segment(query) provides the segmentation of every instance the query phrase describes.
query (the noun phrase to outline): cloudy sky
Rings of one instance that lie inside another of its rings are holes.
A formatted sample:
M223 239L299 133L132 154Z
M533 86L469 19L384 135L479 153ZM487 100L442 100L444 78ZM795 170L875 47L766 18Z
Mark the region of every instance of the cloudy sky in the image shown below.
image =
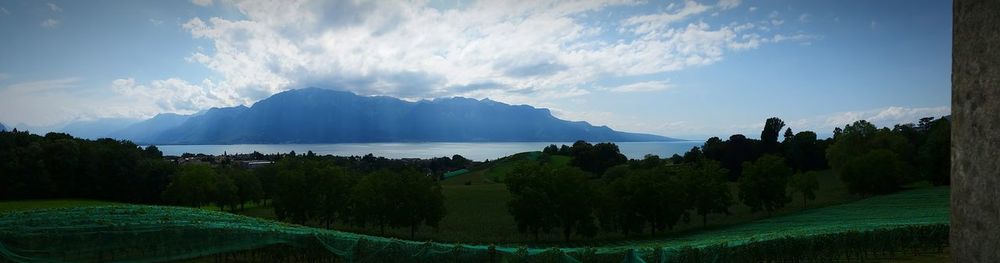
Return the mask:
M388 95L410 100L459 96L549 108L560 118L585 121L621 130L695 139L741 133L756 137L766 117L780 116L795 130L814 130L822 134L856 119L868 119L882 125L914 121L918 117L947 115L950 111L951 1L742 1L738 0L660 1L275 1L196 0L192 1L0 1L0 122L10 125L57 126L68 122L108 118L147 118L166 112L187 114L214 107L250 105L277 92L311 86L349 91L365 95Z

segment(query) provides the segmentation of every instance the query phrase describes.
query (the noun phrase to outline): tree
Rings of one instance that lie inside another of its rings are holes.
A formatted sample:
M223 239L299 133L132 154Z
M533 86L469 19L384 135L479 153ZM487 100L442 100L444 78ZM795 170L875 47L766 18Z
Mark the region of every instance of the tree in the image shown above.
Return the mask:
M686 163L695 163L700 161L700 160L704 158L704 155L699 147L694 147L683 155L683 162Z
M568 242L574 233L586 236L593 236L596 232L594 213L597 192L592 189L583 172L575 168L554 168L529 164L524 164L515 168L505 181L512 197L508 204L508 209L517 223L519 231L533 233L537 242L540 232L546 232L556 227L561 227L564 238Z
M649 223L652 236L656 236L657 231L670 230L683 217L687 215L686 211L689 207L686 202L687 198L681 181L678 175L678 169L673 167L658 167L660 168L639 170L625 179L625 188L633 194L632 198L625 204L632 208L635 213Z
M612 167L605 171L604 175L602 177L603 180L607 182L612 182L619 178L627 176L629 172L629 166L625 165L618 165L613 167Z
M156 158L158 159L163 157L163 155L161 151L154 145L149 145L151 146L147 146L143 151L143 154L145 158Z
M397 205L394 201L395 197L391 196L398 187L395 184L399 182L394 177L392 173L386 170L379 170L362 177L352 190L351 199L353 218L356 224L362 227L366 227L369 223L379 227L380 233L384 235L386 227L392 227L394 222L390 210L397 209Z
M684 162L684 158L681 155L677 154L673 154L669 159L671 164L680 164Z
M765 155L753 162L747 162L743 164L743 169L742 176L739 181L739 196L742 202L751 208L752 212L765 211L770 216L772 212L782 207L790 201L790 199L786 192L789 177L792 175L792 170L786 166L783 158L772 155Z
M348 210L351 191L351 188L354 184L354 178L349 175L347 171L340 167L334 166L328 166L319 169L313 183L316 186L314 202L318 202L315 214L318 220L327 228L338 219L346 219L349 214Z
M763 148L763 153L769 154L778 153L780 150L780 148L777 140L778 136L785 124L782 120L776 117L773 117L766 120L765 125L761 133L761 144Z
M804 131L796 134L785 142L785 155L789 165L795 170L802 171L806 171L822 169L826 164L825 154L823 151L815 133L811 131Z
M620 153L618 146L612 143L600 143L592 145L583 141L577 141L573 146L571 152L572 159L570 164L598 176L603 174L605 170L613 166L626 163L628 159L624 155Z
M552 198L555 206L554 216L563 232L564 239L568 242L574 233L589 237L596 235L596 226L594 222L594 207L593 203L596 192L591 188L587 178L581 170L569 167L564 167L551 170L550 172L552 187L553 191L547 195Z
M860 120L850 124L846 125L844 129L835 128L834 135L835 142L827 149L826 156L830 166L835 170L839 172L844 164L851 158L858 156L870 150L867 144L871 137L877 132L877 128L872 124L864 120Z
M703 226L707 226L707 219L709 214L716 213L730 214L728 209L732 204L732 199L731 192L726 180L727 170L721 166L720 162L705 159L683 169L681 174L685 190L691 207L697 214L702 216Z
M230 211L236 211L239 200L237 187L230 177L223 175L217 174L212 177L212 182L215 190L212 195L212 202L222 210L225 210L226 206L230 208Z
M755 148L756 141L748 139L743 135L739 134L731 136L725 143L724 149L725 150L721 160L723 167L730 171L729 176L729 181L736 181L742 173L742 165L744 162L756 160L758 156L758 154Z
M909 144L906 138L899 134L893 132L887 128L879 129L867 121L861 120L852 124L846 125L844 129L836 135L835 142L826 149L826 156L830 165L850 187L853 183L857 188L851 192L866 194L879 194L898 189L898 185L911 180L907 173L897 172L912 170L910 164L914 157L913 146ZM876 156L867 156L871 158L880 158L886 161L892 160L891 166L900 165L891 169L866 165L867 161L859 161L851 167L853 174L848 175L847 166L854 159L859 158L877 150L883 150L893 153L892 155L881 154ZM894 185L863 186L858 184L870 180L877 181L881 183ZM866 172L858 169L870 169L881 169L883 170ZM864 174L871 174L870 178L861 178L868 177ZM871 189L873 187L879 190Z
M294 223L303 224L309 220L315 218L314 214L317 209L318 203L316 200L315 185L317 170L316 164L311 161L306 161L293 157L287 157L277 164L279 171L275 179L276 184L274 193L272 197L272 203L276 217L280 220L288 220Z
M362 226L371 223L379 227L383 235L386 227L410 227L412 238L415 233L421 224L436 227L444 215L443 195L435 181L414 170L406 170L395 172L383 169L362 177L352 190L351 194L352 212L356 223Z
M896 153L886 149L876 149L851 159L841 167L840 177L847 184L849 192L865 195L880 194L889 193L897 190L904 176L908 171L906 164L902 161Z
M718 161L722 161L724 154L724 150L725 144L720 138L716 137L711 137L704 143L702 149L704 154L706 158Z
M236 168L229 168L224 170L226 175L234 184L237 190L236 191L237 202L240 210L244 210L245 204L248 202L259 202L263 195L263 188L259 179L245 170Z
M783 142L785 142L791 139L794 135L794 134L790 128L791 127L787 128L786 129L784 133L784 138Z
M505 182L508 190L511 194L511 198L507 204L509 213L513 216L520 232L529 232L533 234L536 242L541 232L547 232L556 225L557 220L551 212L557 209L554 201L549 195L551 191L547 189L547 185L545 173L539 165L532 163L525 163L515 167L511 173L506 177Z
M217 185L213 179L217 176L215 172L211 167L204 165L187 165L181 167L178 171L175 177L163 193L163 199L172 204L194 207L206 205L214 200Z
M803 206L805 209L807 200L812 200L816 199L815 192L819 187L817 178L819 173L814 171L809 171L802 173L804 172L797 173L793 175L789 184L793 191L802 194L803 200Z
M399 188L390 193L385 193L392 197L392 201L396 204L396 209L393 209L391 218L394 226L410 228L411 238L415 238L415 233L421 225L425 225L436 228L443 217L445 212L443 201L444 199L439 185L433 180L413 170L408 170L397 173L397 185Z
M951 164L950 147L950 122L946 119L942 118L930 124L926 141L920 146L919 155L919 163L924 176L932 183L936 185L950 185L950 168Z
M550 144L550 145L544 148L542 152L545 154L554 155L560 154L559 153L559 147L554 144Z

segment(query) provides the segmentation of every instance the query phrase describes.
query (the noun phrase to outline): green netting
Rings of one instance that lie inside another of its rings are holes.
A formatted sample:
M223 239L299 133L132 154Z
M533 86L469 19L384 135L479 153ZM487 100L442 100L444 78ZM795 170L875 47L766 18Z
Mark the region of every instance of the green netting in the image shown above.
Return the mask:
M28 262L160 262L215 257L223 261L228 258L292 258L296 261L324 261L319 259L331 259L341 262L687 262L789 261L859 259L940 250L948 240L948 190L939 188L914 191L869 199L849 204L812 210L789 216L773 218L726 228L655 240L620 242L592 248L535 248L504 246L469 245L408 241L298 226L226 213L189 208L131 205L47 209L0 214L0 261Z

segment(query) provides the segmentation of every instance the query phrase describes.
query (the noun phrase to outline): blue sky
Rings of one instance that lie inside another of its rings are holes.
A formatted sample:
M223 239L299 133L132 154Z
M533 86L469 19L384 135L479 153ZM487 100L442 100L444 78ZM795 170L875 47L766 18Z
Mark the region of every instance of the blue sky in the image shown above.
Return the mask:
M0 99L0 122L10 125L55 127L73 121L113 118L141 119L165 112L188 114L212 107L248 105L280 91L311 86L345 90L365 95L389 95L411 100L461 96L549 108L561 119L583 120L621 130L695 139L741 133L756 137L765 118L778 115L794 130L814 130L821 134L860 118L885 126L950 113L951 1L521 1L414 1L278 1L190 1L0 1Z

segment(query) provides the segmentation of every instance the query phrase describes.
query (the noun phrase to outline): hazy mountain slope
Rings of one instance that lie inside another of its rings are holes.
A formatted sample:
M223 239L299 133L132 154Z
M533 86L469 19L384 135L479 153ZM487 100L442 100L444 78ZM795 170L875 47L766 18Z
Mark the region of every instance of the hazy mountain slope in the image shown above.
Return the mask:
M367 97L345 92L314 88L306 88L279 93L258 102L251 107L214 108L201 114L189 116L161 116L130 126L127 132L115 133L141 143L171 144L296 143L393 142L474 142L497 141L572 141L581 139L591 141L666 141L675 139L654 135L619 132L604 126L594 126L584 122L574 122L557 119L546 109L540 109L525 105L510 105L494 101L463 98L450 98L411 102L389 97Z

